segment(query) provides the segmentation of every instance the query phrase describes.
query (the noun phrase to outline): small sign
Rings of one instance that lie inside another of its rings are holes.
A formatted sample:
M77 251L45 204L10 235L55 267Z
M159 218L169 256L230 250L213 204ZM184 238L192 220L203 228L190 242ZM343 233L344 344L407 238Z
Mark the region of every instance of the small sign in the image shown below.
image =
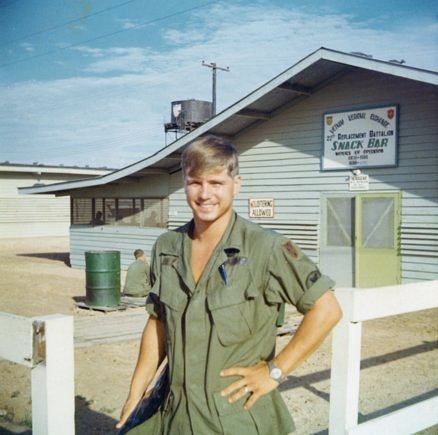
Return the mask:
M397 166L397 118L398 105L380 107L342 112L324 113L324 145L321 163L322 170L336 170L374 167Z
M369 189L369 176L364 174L359 174L357 175L351 175L349 179L349 190L352 191L368 191Z
M274 218L274 199L249 199L249 218Z

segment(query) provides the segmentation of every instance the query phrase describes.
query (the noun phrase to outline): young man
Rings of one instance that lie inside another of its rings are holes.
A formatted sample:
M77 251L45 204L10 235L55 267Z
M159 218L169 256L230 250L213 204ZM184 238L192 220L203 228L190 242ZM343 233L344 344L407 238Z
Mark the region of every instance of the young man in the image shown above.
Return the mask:
M130 265L127 271L123 293L125 295L135 297L145 297L150 289L149 268L143 249L136 249L134 252L135 261Z
M143 333L139 356L126 402L118 426L122 425L151 381L161 361L167 356L170 376L170 392L162 411L144 424L133 429L129 434L165 434L180 435L239 434L286 435L294 430L293 422L277 388L280 382L317 348L341 317L341 311L331 289L334 283L320 273L315 265L287 238L266 230L236 215L233 210L233 199L240 189L237 154L233 146L220 138L210 136L189 144L182 156L183 179L187 201L193 213L192 221L179 229L160 236L153 249L151 264L151 278L153 286L146 302L150 317ZM293 338L281 352L275 355L276 321L281 303L292 303L305 317Z

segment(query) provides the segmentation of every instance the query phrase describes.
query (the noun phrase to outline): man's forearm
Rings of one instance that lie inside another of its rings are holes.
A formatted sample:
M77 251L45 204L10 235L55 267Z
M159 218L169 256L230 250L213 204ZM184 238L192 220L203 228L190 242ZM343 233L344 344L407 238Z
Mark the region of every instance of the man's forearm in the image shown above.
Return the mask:
M306 313L299 327L294 336L281 352L275 358L275 363L283 372L286 375L290 373L295 369L309 356L313 353L328 335L332 329L340 319L342 315L340 307L332 291L328 291L317 300L309 312Z
M164 344L165 333L163 323L159 320L153 317L150 317L147 322L142 335L137 363L132 378L129 396L131 398L138 399L142 396L146 389L153 379L159 366L165 357Z

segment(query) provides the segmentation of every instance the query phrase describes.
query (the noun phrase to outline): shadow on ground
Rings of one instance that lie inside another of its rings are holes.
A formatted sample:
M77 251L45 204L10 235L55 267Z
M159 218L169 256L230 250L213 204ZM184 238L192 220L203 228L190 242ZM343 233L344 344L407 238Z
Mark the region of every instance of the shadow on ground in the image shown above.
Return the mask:
M32 433L31 429L24 426L14 424L8 421L1 418L0 419L0 435L14 435L18 434L23 435L32 435Z
M390 362L422 353L432 351L438 349L438 341L432 341L430 342L423 342L423 344L415 346L405 349L365 359L361 361L361 370ZM280 391L283 391L302 387L311 391L323 399L329 402L329 395L326 393L318 390L311 385L330 378L330 371L329 369L301 376L288 376L286 381L279 386Z
M361 361L361 370L415 355L420 353L427 352L437 349L438 345L438 341L432 341L430 342L424 342L420 345L405 349L365 359ZM322 399L329 402L330 397L328 393L319 390L311 384L330 378L330 370L325 370L298 377L294 376L288 376L287 380L278 387L282 391L302 387L306 389ZM388 414L425 400L429 399L438 395L438 389L433 390L406 400L378 410L369 414L365 414L359 413L358 420L359 424ZM417 434L436 434L435 429L438 425L422 431ZM328 435L328 429L326 429L311 435Z
M119 432L115 429L116 420L109 416L91 409L90 406L90 402L82 396L76 396L76 402L75 400L76 410L75 420L76 432L77 434L92 435L114 435Z
M37 258L50 259L48 260L60 261L70 267L71 265L70 263L69 252L49 252L45 253L25 253L15 254L18 256Z
M100 412L90 409L90 402L81 396L76 396L75 401L75 433L81 435L115 435L119 432L115 428L116 420ZM0 417L0 435L32 435L32 432L31 428L13 423Z

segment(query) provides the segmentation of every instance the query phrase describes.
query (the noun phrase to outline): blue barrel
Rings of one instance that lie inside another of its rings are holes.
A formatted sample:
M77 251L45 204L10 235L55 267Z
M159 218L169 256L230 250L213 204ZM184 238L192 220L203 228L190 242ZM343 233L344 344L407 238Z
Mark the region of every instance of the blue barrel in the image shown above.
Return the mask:
M91 307L113 307L119 305L120 301L120 290L121 286L120 273L120 251L85 251L86 277L86 304Z

